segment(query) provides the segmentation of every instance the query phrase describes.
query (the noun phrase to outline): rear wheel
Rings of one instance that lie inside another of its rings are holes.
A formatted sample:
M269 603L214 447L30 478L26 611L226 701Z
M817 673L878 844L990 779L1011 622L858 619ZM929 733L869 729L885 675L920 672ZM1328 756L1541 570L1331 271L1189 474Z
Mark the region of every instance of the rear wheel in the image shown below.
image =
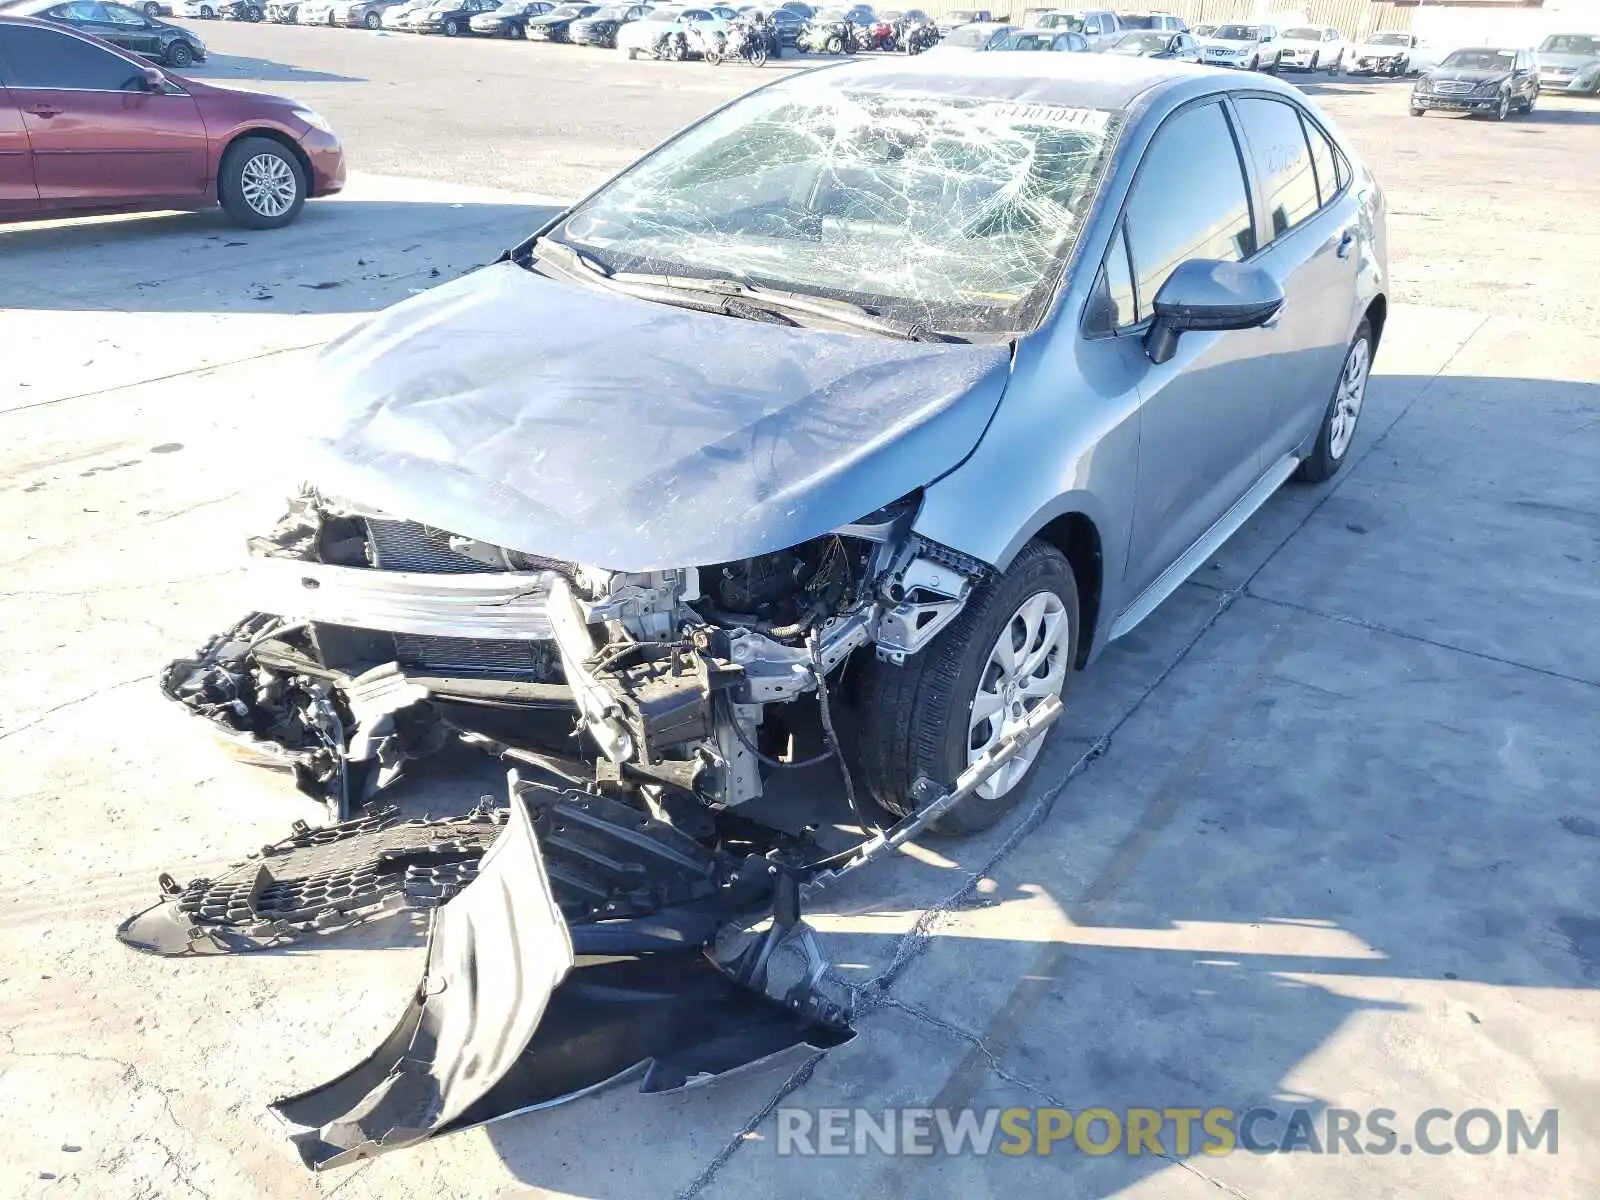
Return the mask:
M833 55L841 54L845 46L843 40L839 35L832 35L826 40L824 48L826 53Z
M158 19L161 11L159 4L151 0L151 2L145 3L141 9L142 14L148 19L153 20Z
M249 137L236 142L224 156L219 173L219 187L222 206L235 222L248 228L263 229L280 227L293 221L303 207L307 189L305 173L295 155L282 144L269 138Z
M166 65L179 69L189 66L194 60L193 51L189 43L180 39L175 41L168 46L163 57Z
M1329 479L1339 471L1351 446L1363 404L1372 358L1372 331L1368 322L1363 320L1353 338L1311 454L1299 466L1295 478L1304 482L1318 483Z
M912 789L920 777L947 788L966 767L1047 697L1061 695L1073 667L1079 638L1078 592L1070 563L1056 549L1038 541L1027 545L1004 573L978 586L958 619L901 667L872 660L861 676L858 759L862 777L882 806L905 816L918 808ZM968 833L992 826L1018 804L1040 758L1042 739L1038 739L932 827L940 833Z

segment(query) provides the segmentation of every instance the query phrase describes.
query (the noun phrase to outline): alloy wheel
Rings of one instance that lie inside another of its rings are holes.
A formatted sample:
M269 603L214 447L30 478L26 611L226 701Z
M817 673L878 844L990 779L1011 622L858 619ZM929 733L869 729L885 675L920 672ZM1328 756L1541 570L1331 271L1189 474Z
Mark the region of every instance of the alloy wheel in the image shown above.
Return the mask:
M252 211L263 217L274 218L282 216L290 210L297 196L297 182L290 164L278 154L262 153L254 156L245 163L240 176L240 186L242 198Z
M1062 600L1053 592L1040 590L1023 601L1001 631L986 660L969 710L968 763L974 762L1006 732L1015 729L1025 716L1048 696L1060 696L1067 675L1067 648L1073 644L1070 620ZM977 794L993 800L1007 793L1026 775L1043 741L1037 738L981 785Z
M1362 406L1370 368L1370 344L1363 338L1352 346L1341 374L1329 426L1328 451L1333 460L1342 459L1351 444Z

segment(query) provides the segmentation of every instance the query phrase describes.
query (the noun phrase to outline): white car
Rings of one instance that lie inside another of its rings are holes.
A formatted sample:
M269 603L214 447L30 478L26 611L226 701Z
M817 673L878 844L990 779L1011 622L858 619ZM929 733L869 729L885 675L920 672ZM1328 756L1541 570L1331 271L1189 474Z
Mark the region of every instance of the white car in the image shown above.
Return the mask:
M172 5L172 15L192 19L216 19L221 0L176 0Z
M1332 74L1338 73L1342 59L1349 45L1340 31L1335 27L1298 26L1285 29L1278 42L1280 68L1312 72L1322 70Z
M1208 65L1238 69L1275 71L1277 67L1278 49L1278 34L1276 28L1269 24L1224 23L1218 26L1209 37L1201 39L1201 62Z
M381 17L382 28L389 30L408 30L410 19L428 6L429 0L405 0L405 2L384 10Z
M333 19L333 11L335 6L332 0L310 0L302 3L299 9L296 22L303 25L322 25L331 24Z
M1375 74L1395 75L1420 74L1438 64L1440 56L1426 41L1407 31L1378 31L1369 35L1361 42L1350 47L1347 52L1344 69L1351 74Z
M715 15L708 9L679 6L658 8L637 20L621 24L616 33L616 48L623 57L631 60L641 54L649 56L665 36L682 35L681 52L690 55L703 55L706 47L714 38L726 38L729 28L728 23Z

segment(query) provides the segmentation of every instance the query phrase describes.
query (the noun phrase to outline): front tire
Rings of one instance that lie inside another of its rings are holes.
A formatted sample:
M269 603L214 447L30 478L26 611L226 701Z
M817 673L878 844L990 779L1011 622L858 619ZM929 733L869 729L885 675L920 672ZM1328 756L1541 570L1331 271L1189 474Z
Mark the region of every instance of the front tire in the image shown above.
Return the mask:
M1529 97L1523 106L1521 111L1525 115L1533 113L1537 102L1538 92L1534 91Z
M459 24L453 19L448 19L443 26L443 32L446 37L454 38L459 35Z
M366 13L363 19L363 24L366 29L370 31L378 31L381 27L381 16L376 11Z
M1492 115L1494 120L1498 122L1506 120L1511 110L1511 103L1509 93L1501 95L1499 103Z
M1425 111L1423 108L1412 105L1409 110L1412 117L1421 117L1425 115Z
M1080 639L1078 593L1071 565L1059 551L1041 542L1029 542L1005 572L978 585L960 616L929 645L900 666L872 660L861 676L858 761L861 775L881 805L895 814L908 815L917 809L912 787L923 776L943 787L948 787L978 752L1049 695L1061 695L1071 675ZM1042 737L932 827L937 833L964 834L992 827L1018 804L1041 759Z
M150 20L157 20L160 16L160 5L153 0L143 5L141 11L143 16Z
M277 141L268 138L248 137L235 143L225 154L219 173L219 187L222 207L237 224L251 229L270 229L287 225L297 217L305 202L307 183L304 170L293 152Z
M176 69L181 69L193 64L194 56L192 49L188 43L180 40L169 45L163 57L166 65Z
M1372 360L1373 336L1369 322L1363 318L1348 350L1311 454L1299 466L1294 478L1303 482L1320 483L1332 478L1342 466L1352 444L1362 407Z

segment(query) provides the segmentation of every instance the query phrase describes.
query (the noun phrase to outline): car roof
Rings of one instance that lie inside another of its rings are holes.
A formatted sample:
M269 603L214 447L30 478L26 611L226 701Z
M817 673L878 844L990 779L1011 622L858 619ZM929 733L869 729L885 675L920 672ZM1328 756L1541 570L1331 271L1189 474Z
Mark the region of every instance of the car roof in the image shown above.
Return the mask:
M1198 83L1233 83L1227 73L1188 64L1112 55L1062 55L954 54L947 56L918 56L859 59L815 72L842 87L981 96L989 99L1122 110L1130 107L1137 98L1156 91ZM1269 77L1250 77L1248 87L1263 90L1295 91Z

